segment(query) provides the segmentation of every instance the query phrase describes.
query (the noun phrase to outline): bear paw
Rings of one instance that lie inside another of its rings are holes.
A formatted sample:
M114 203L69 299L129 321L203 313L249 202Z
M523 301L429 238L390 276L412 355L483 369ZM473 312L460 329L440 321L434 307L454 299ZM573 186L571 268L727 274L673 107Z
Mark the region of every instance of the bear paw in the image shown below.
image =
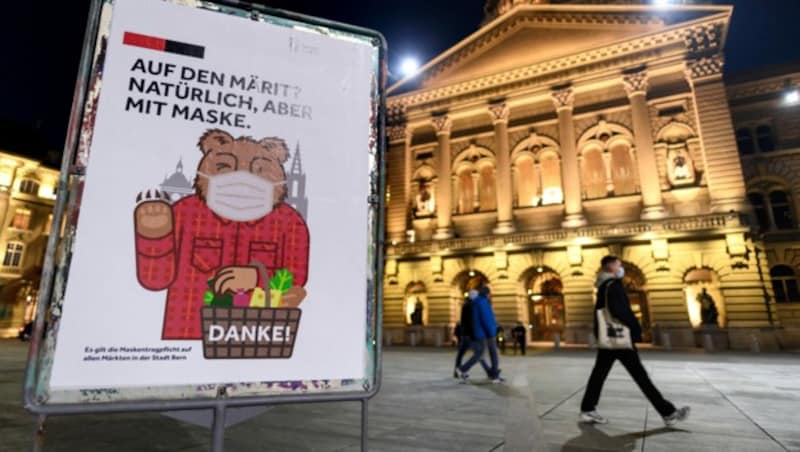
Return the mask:
M137 234L143 237L152 239L164 237L172 231L174 225L172 208L167 194L157 190L149 190L143 193L139 193L136 199L137 205L134 212L135 230Z

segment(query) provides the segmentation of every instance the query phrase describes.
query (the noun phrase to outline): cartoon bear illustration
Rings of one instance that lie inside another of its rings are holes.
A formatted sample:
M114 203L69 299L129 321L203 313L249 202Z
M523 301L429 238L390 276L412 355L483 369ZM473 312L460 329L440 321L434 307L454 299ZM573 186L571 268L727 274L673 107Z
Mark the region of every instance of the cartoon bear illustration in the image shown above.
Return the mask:
M293 276L292 285L281 299L281 307L297 307L306 296L305 285L308 277L309 231L302 216L284 201L287 195L286 176L283 164L288 159L288 150L284 140L274 137L257 140L247 137L235 138L223 130L213 129L203 133L197 145L204 155L198 165L195 181L195 193L171 204L165 195L160 193L140 195L134 213L137 277L142 287L154 291L168 290L161 339L189 340L202 339L201 316L204 293L209 290L209 281L213 280L213 292L218 295L239 293L268 285L258 270L262 265L271 276L279 269L288 269Z

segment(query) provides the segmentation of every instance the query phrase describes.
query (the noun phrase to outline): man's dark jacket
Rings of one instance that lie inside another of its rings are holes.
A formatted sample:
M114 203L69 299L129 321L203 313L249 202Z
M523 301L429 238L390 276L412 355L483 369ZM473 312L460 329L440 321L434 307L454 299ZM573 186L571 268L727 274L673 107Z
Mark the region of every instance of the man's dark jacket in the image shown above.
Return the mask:
M601 273L596 283L597 291L597 300L595 306L594 331L595 336L599 338L596 311L604 308L607 304L611 315L630 329L632 342L642 342L642 335L641 327L631 308L629 300L621 279L615 277L606 273ZM606 292L608 299L606 301Z

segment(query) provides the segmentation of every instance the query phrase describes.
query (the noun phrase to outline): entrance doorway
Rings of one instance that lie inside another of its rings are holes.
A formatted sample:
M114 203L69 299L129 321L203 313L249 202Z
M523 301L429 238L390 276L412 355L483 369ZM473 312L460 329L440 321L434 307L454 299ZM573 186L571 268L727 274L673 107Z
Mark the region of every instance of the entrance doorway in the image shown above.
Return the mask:
M565 313L563 291L563 286L560 276L553 270L547 267L537 267L528 279L526 286L528 304L530 336L532 340L553 340L556 334L563 336L565 321Z

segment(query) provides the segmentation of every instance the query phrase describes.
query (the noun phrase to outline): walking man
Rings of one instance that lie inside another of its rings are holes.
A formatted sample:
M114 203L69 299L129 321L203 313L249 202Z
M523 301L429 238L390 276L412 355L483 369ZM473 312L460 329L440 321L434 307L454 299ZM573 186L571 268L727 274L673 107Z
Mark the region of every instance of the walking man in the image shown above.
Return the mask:
M488 286L482 285L477 289L473 289L468 292L471 300L473 325L473 334L471 344L473 355L468 362L456 368L456 375L465 383L469 377L468 372L482 357L484 350L488 348L491 366L487 373L493 383L501 383L505 380L500 376L496 339L497 327L494 314L489 300L490 292ZM464 327L464 322L462 318L462 330Z
M609 421L600 415L596 410L604 382L615 361L619 360L651 403L661 416L667 426L671 426L688 418L691 408L687 406L678 409L661 395L650 379L640 360L635 344L629 348L619 349L601 348L605 346L600 342L596 360L582 401L580 418L581 422L603 424ZM641 327L631 309L622 281L624 270L621 260L614 256L606 256L601 261L601 271L596 279L597 297L594 313L607 307L611 317L629 329L632 344L641 341ZM597 314L595 315L594 326L595 337L599 338Z
M456 334L458 338L458 347L453 375L455 379L460 377L458 370L461 367L463 358L468 349L474 349L475 345L473 299L467 298L462 305L461 320L456 326ZM491 369L481 355L480 363L487 375L491 377Z

